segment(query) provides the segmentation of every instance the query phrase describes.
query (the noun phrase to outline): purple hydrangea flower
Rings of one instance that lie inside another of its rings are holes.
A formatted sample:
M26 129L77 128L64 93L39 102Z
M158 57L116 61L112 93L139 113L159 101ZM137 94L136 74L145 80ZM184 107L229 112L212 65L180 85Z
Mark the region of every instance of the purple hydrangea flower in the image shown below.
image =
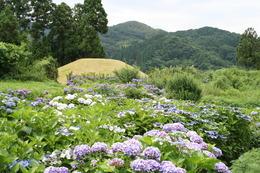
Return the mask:
M116 167L120 167L124 166L124 160L123 160L119 158L113 158L113 159L109 161L109 165L112 166Z
M206 150L201 151L206 155L211 158L216 158L216 156L212 153Z
M44 171L44 173L69 173L69 172L68 168L64 167L57 167L49 166L51 167L47 167Z
M185 146L189 149L199 151L202 149L202 145L201 145L197 143L192 142L189 142L185 143Z
M79 145L75 147L73 151L73 155L78 159L79 159L90 153L91 152L90 148L91 149L88 145Z
M161 154L159 149L155 147L147 147L143 152L143 156L147 159L151 159L160 160Z
M213 147L212 150L213 150L212 153L217 157L218 157L222 156L222 152L221 149L217 148L218 147Z
M174 172L175 173L186 173L186 170L182 168L177 167Z
M134 139L130 139L124 142L125 147L124 145L124 151L123 149L124 154L128 155L129 156L135 156L139 155L142 151L142 145L138 140Z
M163 138L168 136L168 135L165 131L155 130L151 130L147 132L143 135L145 136L158 137L159 137Z
M118 143L114 143L111 148L113 149L111 150L115 153L116 152L123 152L125 147L125 144L120 142L116 142Z
M130 165L130 166L133 171L140 172L152 172L159 171L160 169L160 163L158 163L158 162L154 160L149 160L137 159L133 161L132 161Z
M163 130L168 133L178 131L184 131L188 130L184 127L185 126L180 123L173 123L171 124L166 124L163 126Z
M105 154L108 150L108 147L106 143L101 142L97 142L93 144L91 148L91 152L94 152L92 153L97 152L105 152Z
M174 172L176 168L176 167L172 162L168 161L164 161L161 163L160 172L163 173L174 173Z
M188 131L186 134L190 139L191 142L194 142L199 144L203 142L203 139L194 131Z
M231 172L227 166L222 162L219 162L215 164L215 170L219 173L231 173Z

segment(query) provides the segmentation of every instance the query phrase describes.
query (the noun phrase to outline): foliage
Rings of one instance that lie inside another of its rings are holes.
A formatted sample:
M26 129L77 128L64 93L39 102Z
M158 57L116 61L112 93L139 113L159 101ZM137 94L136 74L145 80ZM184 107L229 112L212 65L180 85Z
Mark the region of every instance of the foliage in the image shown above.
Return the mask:
M0 76L1 78L5 76L11 75L15 75L21 73L21 66L24 66L25 64L28 60L31 54L27 50L25 45L18 46L11 44L0 42Z
M201 71L196 69L192 67L187 67L183 68L179 67L172 67L170 68L155 69L149 72L149 82L155 85L160 88L165 88L167 81L177 74L191 75L194 80L201 82L199 83L202 88L202 101L226 105L226 104L236 106L256 106L260 105L259 99L260 95L259 89L260 85L260 72L256 70L248 70L232 67L234 68L226 68L213 71Z
M166 88L166 90L168 97L173 98L185 100L190 100L197 101L201 98L201 94L202 90L201 89L198 85L192 78L192 77L185 75L177 75L167 81Z
M260 47L260 37L259 39L256 32L253 28L249 28L242 34L237 50L237 58L238 64L247 68L253 68L260 69L260 50L259 45Z
M9 6L4 8L6 9L0 10L0 42L4 42L8 43L19 44L21 39L20 36L18 19L14 15Z
M32 68L23 68L23 72L19 75L12 77L15 79L17 79L25 81L25 80L30 81L44 81L49 79L56 80L57 78L58 73L57 68L57 64L55 60L51 57L46 57L45 59L33 61Z
M232 168L232 172L235 173L257 173L260 169L260 149L258 148L259 149L254 149L250 151L245 153L238 158L240 159L238 159L233 163Z
M119 70L114 72L116 76L117 77L118 77L121 82L126 83L132 81L133 79L137 79L139 75L139 69L137 68L126 67L124 68L123 68Z
M136 99L140 99L146 97L147 97L147 95L142 89L133 87L129 87L125 89L125 96L128 98Z

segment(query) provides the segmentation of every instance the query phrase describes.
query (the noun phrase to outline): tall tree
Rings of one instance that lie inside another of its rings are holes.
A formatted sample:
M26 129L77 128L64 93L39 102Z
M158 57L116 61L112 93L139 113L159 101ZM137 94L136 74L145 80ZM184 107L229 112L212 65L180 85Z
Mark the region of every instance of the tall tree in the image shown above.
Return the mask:
M74 34L73 31L73 20L72 11L70 7L65 3L62 3L56 7L52 15L53 21L50 27L49 40L50 38L52 52L54 56L58 61L59 64L62 65L70 62L73 55L73 47L71 43L71 36L72 38Z
M95 1L91 0L87 0L82 4L76 4L73 10L74 22L74 31L75 29L74 37L73 41L77 46L78 51L77 52L78 57L75 57L76 59L84 57L104 57L105 55L103 48L100 41L98 33L103 33L107 31L107 23L106 14L103 8L100 0Z
M256 32L253 28L249 28L242 34L237 50L237 60L238 64L247 68L260 68L256 66L259 64L260 59L259 52L260 54L259 41L258 36Z
M21 30L25 30L28 29L30 21L30 18L29 20L31 9L30 0L5 0L5 3L9 5L17 18L19 22L20 28Z
M48 40L46 36L48 33L51 22L51 14L53 10L53 4L51 0L31 0L32 11L31 18L32 25L31 28L32 46L32 50L35 58L38 59L42 58L50 53L50 46Z
M0 11L0 41L9 43L18 44L20 43L20 39L19 26L18 21L16 17L13 13L10 7L6 6L3 10Z
M106 33L108 30L107 23L108 25L107 15L103 7L101 0L85 0L84 3L84 9L86 12L86 18L87 22L90 26L94 28L94 30L100 33Z

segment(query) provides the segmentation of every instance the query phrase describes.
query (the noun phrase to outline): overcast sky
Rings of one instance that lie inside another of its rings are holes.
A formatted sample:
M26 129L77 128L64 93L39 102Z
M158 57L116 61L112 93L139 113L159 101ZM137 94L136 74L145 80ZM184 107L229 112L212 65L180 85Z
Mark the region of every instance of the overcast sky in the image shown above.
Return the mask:
M109 26L124 22L133 20L145 23L155 28L163 29L169 31L185 30L199 28L205 26L210 26L215 27L233 32L243 33L246 28L250 27L254 27L259 36L260 34L260 0L102 0L104 7L108 15ZM72 7L76 3L83 3L84 0L52 0L56 3L65 2Z

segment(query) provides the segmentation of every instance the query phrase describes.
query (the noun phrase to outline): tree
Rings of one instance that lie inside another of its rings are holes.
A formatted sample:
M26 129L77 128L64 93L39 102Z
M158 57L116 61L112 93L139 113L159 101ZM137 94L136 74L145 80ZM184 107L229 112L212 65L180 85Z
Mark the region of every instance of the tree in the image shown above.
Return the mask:
M86 13L86 22L98 32L101 33L106 33L108 30L107 23L108 25L107 15L103 7L101 0L85 0L84 3L84 9Z
M249 28L242 34L237 50L237 62L238 64L247 68L259 68L260 54L259 39L256 32L253 28Z
M31 15L31 21L32 25L30 31L32 39L32 51L36 59L40 59L50 54L50 46L48 40L46 36L48 33L51 21L51 14L53 10L53 4L51 0L40 0L42 1L36 0L31 0L31 6L33 11Z
M5 0L5 2L8 6L9 5L17 18L19 22L19 25L21 30L25 30L28 29L30 21L30 13L31 11L30 0Z
M107 23L106 14L102 6L101 1L86 0L83 4L76 4L73 10L74 22L74 29L73 40L70 41L73 42L73 45L77 45L77 48L73 49L75 50L77 49L75 56L73 60L84 57L104 57L105 55L104 51L99 38L98 32L99 32L103 33L107 31Z
M14 15L11 9L7 5L0 13L0 41L3 42L9 43L18 44L20 43L20 39L19 26L17 18Z
M56 7L52 15L53 21L51 25L50 26L50 30L49 37L51 44L51 48L53 56L57 59L59 64L63 65L70 62L73 55L73 47L71 44L71 36L72 38L74 34L73 31L73 20L72 11L70 7L65 3L62 3Z

